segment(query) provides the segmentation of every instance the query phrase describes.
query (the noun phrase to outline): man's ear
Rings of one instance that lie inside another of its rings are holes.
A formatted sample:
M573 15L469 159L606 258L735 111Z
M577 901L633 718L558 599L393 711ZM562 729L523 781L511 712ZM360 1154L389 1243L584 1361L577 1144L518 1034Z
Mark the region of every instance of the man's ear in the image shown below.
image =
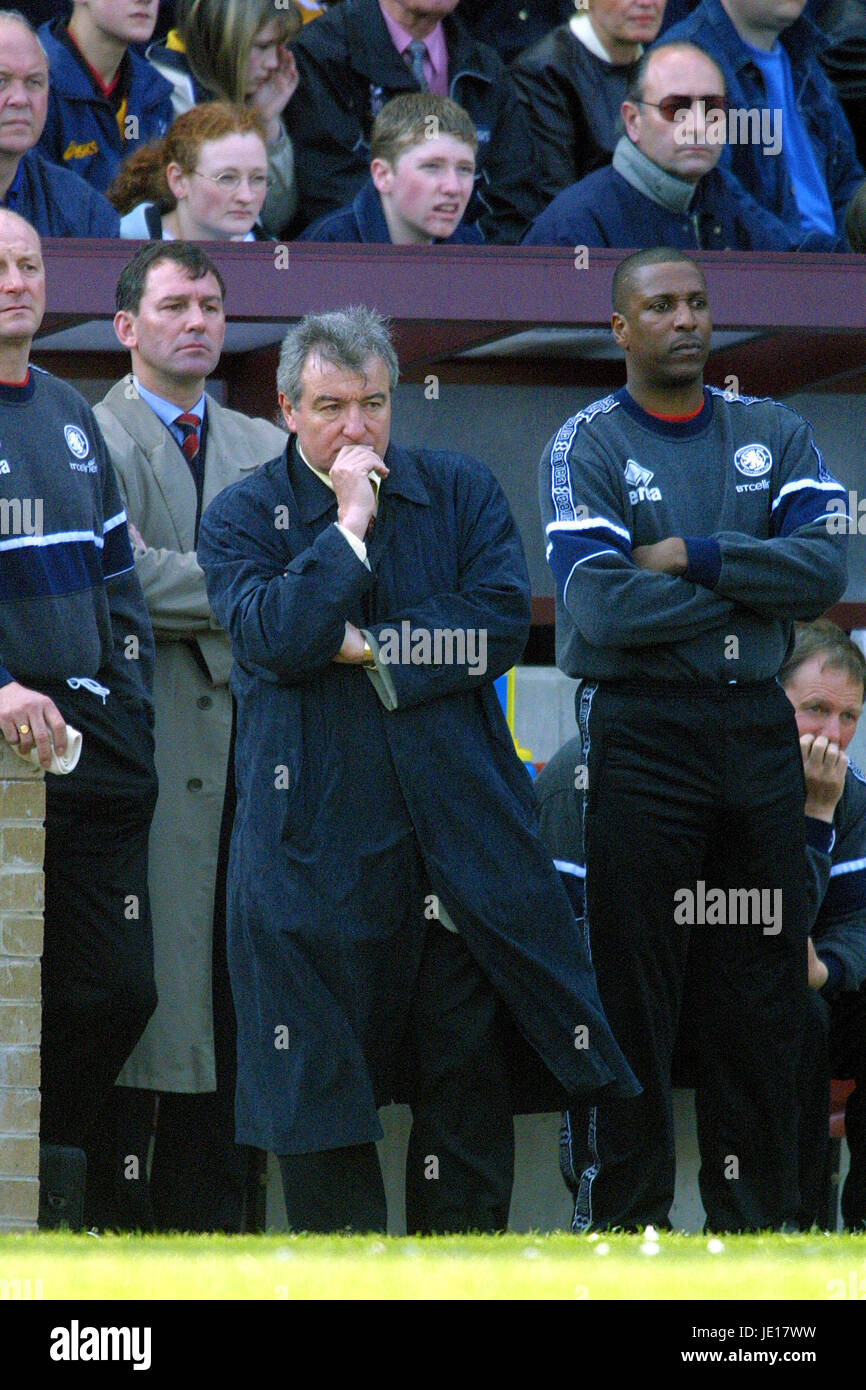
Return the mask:
M137 345L137 336L135 328L135 318L129 310L121 310L114 315L113 325L116 336L121 345L128 350L134 349Z
M617 345L627 351L629 337L627 320L620 312L613 312L611 319L611 326L613 338Z
M390 193L393 185L394 173L392 165L387 161L380 158L374 158L370 166L370 174L375 188L381 194Z
M635 144L639 144L639 140L641 125L641 119L639 107L631 101L624 101L621 106L621 115L626 135Z
M278 394L278 401L282 415L290 432L297 433L297 424L293 408L286 395L281 390Z

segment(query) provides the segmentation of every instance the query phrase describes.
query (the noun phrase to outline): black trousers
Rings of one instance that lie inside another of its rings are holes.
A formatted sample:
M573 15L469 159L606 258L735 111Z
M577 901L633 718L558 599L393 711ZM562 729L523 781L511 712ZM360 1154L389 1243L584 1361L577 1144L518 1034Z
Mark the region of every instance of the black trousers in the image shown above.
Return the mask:
M504 1230L507 1224L513 1180L514 1136L510 1092L495 994L460 938L433 921L428 930L405 1042L402 1083L413 1117L406 1167L407 1230L411 1234ZM301 1155L279 1156L289 1229L321 1232L386 1230L387 1216L384 1188L374 1144Z
M143 807L103 802L75 815L66 807L53 804L49 794L46 822L45 865L45 940L42 967L42 1142L90 1149L94 1124L121 1068L144 1029L157 1001L153 972L153 942L147 882L147 854L152 802Z
M668 1226L675 1176L670 1067L684 999L682 1029L696 1084L701 1191L710 1230L746 1230L795 1223L797 1210L796 1069L807 990L804 879L804 784L795 720L783 690L773 682L762 686L676 687L635 690L585 686L578 705L589 780L585 808L586 900L588 934L600 995L615 1035L644 1089L638 1098L568 1111L563 1122L563 1173L575 1196L574 1228Z
M203 1093L170 1093L116 1086L104 1112L99 1153L94 1152L89 1192L88 1224L136 1230L237 1233L256 1225L247 1203L254 1150L235 1143L234 1100L237 1069L235 1016L226 956L226 885L228 854L236 804L234 766L234 712L218 848L213 914L212 995L216 1091ZM152 1140L153 1144L148 1177L148 1156Z
M801 1224L805 1230L817 1221L821 1211L828 1156L829 1081L833 1077L854 1079L857 1087L846 1102L845 1127L851 1163L842 1194L841 1205L843 1221L846 1229L866 1231L866 985L855 991L843 993L829 1004L815 991L810 991L800 1068L800 1105L799 1150L801 1201Z

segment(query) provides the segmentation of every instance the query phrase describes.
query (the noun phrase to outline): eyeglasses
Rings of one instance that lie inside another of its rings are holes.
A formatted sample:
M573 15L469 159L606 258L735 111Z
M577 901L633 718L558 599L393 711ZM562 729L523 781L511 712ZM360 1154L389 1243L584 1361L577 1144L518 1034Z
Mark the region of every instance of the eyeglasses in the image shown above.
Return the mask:
M208 175L194 169L193 174L216 184L224 193L235 193L245 180L248 184L251 192L257 195L269 189L273 183L270 175L258 174L253 174L247 177L227 171L215 176Z
M694 105L702 104L705 113L717 110L726 113L728 105L728 96L717 94L711 94L699 97L683 95L669 95L658 103L649 102L642 99L636 99L636 103L650 106L658 109L663 119L670 123L689 113Z

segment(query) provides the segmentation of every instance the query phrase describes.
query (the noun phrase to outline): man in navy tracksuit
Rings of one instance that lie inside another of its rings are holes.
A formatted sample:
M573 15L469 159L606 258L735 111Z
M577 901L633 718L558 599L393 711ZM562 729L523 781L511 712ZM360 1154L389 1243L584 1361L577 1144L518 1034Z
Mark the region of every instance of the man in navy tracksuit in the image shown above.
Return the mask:
M844 753L853 737L863 705L866 659L844 632L826 619L798 626L795 644L778 677L793 706L801 743L807 793L805 811L808 918L812 928L808 943L808 1004L799 1075L799 1170L801 1223L806 1229L819 1219L824 1187L828 1139L828 1092L830 1076L854 1076L857 1086L846 1105L845 1120L851 1163L841 1199L845 1227L860 1230L866 1225L866 928L866 778ZM581 924L584 918L583 792L585 765L580 736L562 746L538 775L534 784L542 836ZM567 1184L577 1199L581 1190L580 1141L572 1114L564 1113L561 1137L561 1167ZM691 1084L689 1030L694 1037L693 1019L684 1018L680 1034L683 1084Z
M171 85L129 44L149 40L156 24L157 0L78 0L69 21L60 18L41 27L39 37L49 60L50 84L47 118L38 149L46 158L78 174L102 193L114 177L122 160L143 144L162 136L173 118Z
M238 798L228 875L229 966L238 1020L237 1140L274 1151L280 1159L289 1224L294 1230L384 1229L385 1197L374 1144L383 1135L377 1110L398 1094L412 1103L413 1126L407 1163L407 1224L412 1231L497 1230L507 1222L513 1167L511 1095L499 1033L499 999L566 1093L634 1095L636 1088L599 1009L595 983L568 904L537 834L531 785L516 755L492 682L520 656L530 621L528 577L518 533L501 490L483 464L461 455L390 443L390 398L398 363L381 321L365 307L339 313L308 317L287 335L279 368L280 405L293 436L286 452L216 498L202 516L198 552L214 614L231 638L238 712L236 765Z
M583 679L577 708L586 759L585 835L587 927L600 993L618 1039L644 1089L637 1099L602 1103L574 1117L580 1174L575 1228L667 1224L675 1184L669 1069L688 963L699 999L697 1103L703 1199L711 1229L779 1227L797 1219L796 1060L807 990L802 766L793 712L775 678L788 649L794 618L815 618L841 595L845 581L844 538L827 530L828 503L844 506L845 494L825 469L808 424L781 404L702 387L712 328L703 273L681 252L657 247L621 262L614 277L613 337L625 352L627 386L570 418L556 434L540 462L541 509L556 586L558 663L569 674Z
M29 364L31 343L45 310L45 280L38 235L20 217L0 209L0 431L3 453L0 492L13 519L23 497L39 509L30 525L0 541L0 734L23 754L37 748L43 767L64 750L66 722L83 734L80 762L71 773L46 777L45 888L45 937L42 967L41 1140L53 1150L90 1150L100 1110L156 1004L147 873L148 836L156 797L152 708L153 637L127 534L127 520L107 450L90 408L74 388ZM51 1175L43 1167L39 1222L52 1225L61 1211ZM66 1202L82 1196L80 1179L64 1187Z

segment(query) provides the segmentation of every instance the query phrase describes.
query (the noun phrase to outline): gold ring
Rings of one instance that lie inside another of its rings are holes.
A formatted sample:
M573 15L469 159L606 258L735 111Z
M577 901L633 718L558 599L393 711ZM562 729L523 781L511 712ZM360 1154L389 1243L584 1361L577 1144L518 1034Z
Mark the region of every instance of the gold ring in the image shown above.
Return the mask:
M25 723L18 726L18 730L20 735L26 735L30 733L30 727L28 723Z

